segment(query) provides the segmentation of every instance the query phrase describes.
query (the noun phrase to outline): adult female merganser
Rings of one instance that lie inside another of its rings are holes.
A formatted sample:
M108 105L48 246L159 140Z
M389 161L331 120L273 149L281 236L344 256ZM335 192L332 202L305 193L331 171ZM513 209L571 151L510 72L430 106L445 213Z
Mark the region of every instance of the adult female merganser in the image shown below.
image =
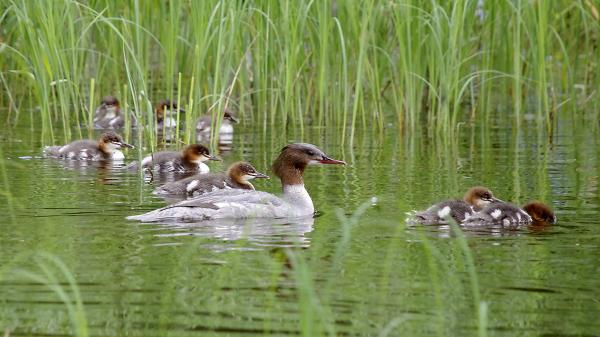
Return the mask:
M224 112L223 112L221 125L219 130L219 134L228 134L233 133L233 127L232 123L238 123L238 120L234 117L232 111L226 108ZM212 115L205 115L198 119L196 127L197 133L206 133L210 132L212 125Z
M220 189L243 189L254 190L254 186L248 181L257 178L269 178L269 176L259 172L250 164L245 162L237 162L229 166L227 173L205 174L199 174L172 182L159 187L155 190L155 194L186 195L199 195Z
M134 148L133 146L124 142L121 136L113 132L104 132L98 141L92 140L80 140L72 142L63 146L50 146L43 149L46 156L79 160L124 160L124 154L119 150L121 147Z
M151 154L142 159L141 166L146 169L162 172L191 172L208 173L211 169L203 162L210 160L221 160L218 158L211 155L209 149L202 145L198 144L191 144L184 148L182 152L170 151L162 151ZM129 169L138 169L138 162L133 162L126 167Z
M158 102L158 103L155 107L156 121L158 130L165 128L175 128L177 123L177 119L176 117L178 112L184 113L186 111L183 109L179 109L177 103L178 102L173 102L169 99L165 99Z
M298 143L285 146L271 168L281 180L284 195L281 198L266 192L240 189L220 190L140 215L127 217L128 219L148 222L165 220L169 219L192 220L260 218L286 218L310 216L314 214L313 202L304 186L303 177L304 170L308 165L319 164L340 164L345 165L344 161L331 159L313 144Z
M464 226L475 226L498 225L505 227L517 227L521 225L528 225L533 223L538 224L552 224L556 222L556 218L552 210L546 205L537 201L525 204L522 209L517 206L510 203L502 202L495 202L489 204L479 211L469 217L460 224Z
M409 222L424 224L448 224L447 217L450 217L459 224L471 215L485 207L489 203L502 201L494 197L491 191L484 187L476 186L469 189L464 196L463 200L450 200L434 204L424 211L417 212L411 215Z

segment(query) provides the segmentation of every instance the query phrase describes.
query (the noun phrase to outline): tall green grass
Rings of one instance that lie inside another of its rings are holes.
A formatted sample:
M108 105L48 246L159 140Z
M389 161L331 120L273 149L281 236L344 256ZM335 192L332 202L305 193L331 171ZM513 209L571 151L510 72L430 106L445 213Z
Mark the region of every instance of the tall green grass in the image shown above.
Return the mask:
M1 101L20 108L32 108L23 97L32 96L31 104L38 108L44 138L52 138L58 126L66 137L81 137L68 134L72 124L90 125L91 108L104 95L117 93L148 127L142 138L156 144L156 131L153 126L152 103L166 97L183 100L180 105L189 107L189 115L179 117L191 124L199 115L207 113L217 118L225 107L234 108L243 120L254 120L264 129L302 129L308 125L339 125L345 142L353 144L355 132L367 127L382 131L390 122L396 129L414 132L419 127L427 127L430 134L453 135L461 123L499 119L519 125L525 114L533 115L541 129L550 131L561 106L584 112L598 102L593 90L598 82L596 50L599 36L598 5L589 1L490 1L460 0L451 2L406 0L386 1L281 2L277 1L203 1L177 0L165 2L95 0L91 1L62 0L49 2L5 1L0 21L3 29L0 52L0 74L5 90ZM187 125L180 140L191 141L194 129ZM91 79L95 79L95 90L89 90Z

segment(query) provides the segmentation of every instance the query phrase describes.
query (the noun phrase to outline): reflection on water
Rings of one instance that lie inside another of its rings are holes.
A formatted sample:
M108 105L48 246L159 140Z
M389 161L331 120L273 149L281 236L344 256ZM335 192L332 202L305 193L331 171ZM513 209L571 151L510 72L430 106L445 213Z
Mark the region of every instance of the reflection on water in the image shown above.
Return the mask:
M245 240L252 247L308 247L310 244L310 239L305 235L313 230L314 219L310 217L288 220L290 219L224 219L196 222L176 222L160 223L162 228L161 233L156 235L160 237L174 237L188 235L219 239L225 241L230 241ZM211 247L218 250L224 249L214 244Z
M210 163L212 172L222 171L233 161L246 160L265 173L284 144L300 140L317 144L332 156L350 163L339 171L310 166L305 175L305 184L321 216L300 221L266 220L144 224L126 221L124 217L164 206L166 201L151 193L157 185L175 178L160 175L147 182L142 174L122 169L124 165L39 158L43 145L28 127L0 131L2 153L0 187L6 202L0 202L0 209L5 215L0 233L0 268L14 262L16 257L34 251L47 251L59 257L77 280L86 311L91 335L114 336L131 335L218 336L317 335L330 330L332 335L376 335L389 330L389 336L469 336L478 334L473 281L462 249L449 226L405 226L405 213L462 194L468 186L487 185L499 198L519 204L536 198L553 206L559 224L542 227L529 226L511 231L496 227L464 229L476 273L480 299L487 303L488 336L593 335L600 331L598 320L600 291L599 267L600 199L598 187L600 160L599 133L567 122L558 124L552 146L529 126L520 131L492 126L484 131L465 125L457 141L446 141L415 134L400 137L394 129L382 135L358 134L355 148L342 147L338 135L307 127L302 133L253 133L251 125L236 128L231 151L222 154L224 162ZM62 301L49 287L7 272L0 281L0 331L8 327L11 336L71 335L69 316ZM349 215L373 195L374 205L352 226L341 224L338 213ZM277 179L255 182L257 189L279 194L281 187ZM16 265L41 275L45 272L25 261ZM127 151L127 158L138 158L138 152ZM68 282L58 276L57 283L68 288Z
M226 153L232 151L233 147L233 133L220 133L219 135L218 148L220 153ZM211 136L210 132L198 132L196 138L197 143L202 144L210 144Z

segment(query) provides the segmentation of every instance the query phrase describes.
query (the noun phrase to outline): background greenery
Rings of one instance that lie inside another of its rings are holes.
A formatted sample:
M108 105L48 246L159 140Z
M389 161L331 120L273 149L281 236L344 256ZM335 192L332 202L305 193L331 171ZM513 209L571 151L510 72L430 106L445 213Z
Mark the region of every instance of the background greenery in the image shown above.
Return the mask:
M193 136L193 119L206 112L215 113L232 106L247 121L256 121L263 129L289 127L302 130L307 125L338 125L342 141L353 144L357 130L395 128L412 132L419 126L426 126L431 134L454 135L463 122L481 121L485 124L496 115L519 126L524 116L535 119L539 128L551 131L560 109L597 118L597 111L589 108L597 104L598 72L599 5L592 0L522 1L434 1L417 0L379 1L157 1L64 0L52 1L2 0L0 4L0 83L4 88L0 105L9 108L8 121L15 122L21 107L38 107L44 137L52 137L55 125L90 124L92 112L103 95L114 94L151 125L151 103L166 97L178 98L188 109L183 140L189 143ZM143 136L154 144L152 131Z

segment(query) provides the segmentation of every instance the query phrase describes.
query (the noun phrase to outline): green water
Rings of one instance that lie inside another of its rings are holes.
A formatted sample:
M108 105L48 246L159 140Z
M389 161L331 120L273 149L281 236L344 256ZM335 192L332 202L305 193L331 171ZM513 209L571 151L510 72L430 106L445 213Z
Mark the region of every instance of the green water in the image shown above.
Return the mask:
M23 270L42 276L43 270L29 257L32 252L44 251L61 259L75 278L82 298L90 336L282 336L286 335L429 336L476 336L484 326L487 336L600 336L600 253L599 200L600 134L584 121L573 122L563 117L553 137L532 130L535 124L525 121L521 131L492 124L485 130L465 125L457 142L432 139L423 134L402 135L391 126L377 136L361 132L354 148L341 147L337 130L309 127L303 134L278 130L256 131L262 128L247 123L236 130L232 152L221 154L224 163L210 163L213 171L221 170L230 162L248 159L260 171L267 172L279 149L288 142L302 141L316 144L332 157L348 161L347 167L309 167L305 181L319 214L312 223L148 224L126 221L124 217L159 207L166 202L151 194L154 185L116 165L87 164L42 158L39 131L24 121L18 126L0 131L4 178L0 176L3 194L1 199L0 266L4 266L0 288L0 330L12 336L61 336L74 334L66 306L53 289L23 276ZM456 235L446 227L406 227L405 212L425 207L438 200L461 195L470 185L488 185L499 198L519 203L539 198L556 209L558 225L510 231L481 229L464 232L477 277L470 277L468 261ZM46 265L60 287L72 298L72 291L65 276L52 265ZM278 180L256 181L256 189L279 192ZM363 204L367 211L354 222L339 220L352 215ZM479 319L477 313L482 302L487 306L486 317ZM132 150L126 154L127 158L138 156Z

